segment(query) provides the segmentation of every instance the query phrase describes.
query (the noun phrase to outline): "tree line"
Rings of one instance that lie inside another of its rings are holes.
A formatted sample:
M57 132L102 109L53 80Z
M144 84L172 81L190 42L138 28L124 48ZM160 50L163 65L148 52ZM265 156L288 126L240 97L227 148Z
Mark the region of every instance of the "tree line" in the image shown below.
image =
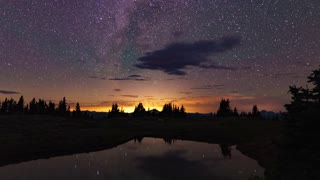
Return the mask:
M247 112L243 112L239 113L237 108L235 107L232 109L230 105L230 101L231 100L222 98L222 101L221 99L219 107L215 115L213 116L222 117L260 117L260 112L257 106L258 105L253 105L252 110L253 111L246 113Z
M134 111L132 114L133 117L142 117L155 116L168 117L172 117L179 118L186 117L186 113L185 109L183 105L181 107L171 103L165 104L164 105L162 111L160 112L154 109L152 110L146 110L142 103L140 103L136 106L135 107ZM128 114L124 112L124 110L119 108L118 104L117 103L113 103L115 104L112 104L111 110L109 110L108 115L109 118L114 117L121 117L128 116Z
M81 104L77 103L76 104L75 111L74 109L71 113L70 108L71 107L67 104L65 96L62 100L61 99L57 105L53 102L51 101L47 101L43 99L38 99L37 101L34 97L29 103L25 103L24 97L22 95L17 102L12 98L8 99L7 97L3 102L0 102L0 113L3 114L48 114L53 115L68 116L73 115L71 116L77 117L81 116L81 112L80 105Z
M29 103L25 103L24 97L22 95L17 102L11 98L10 99L6 98L3 102L0 102L0 113L5 114L16 114L14 113L23 114L44 114L66 116L80 117L86 114L81 112L80 104L76 103L75 109L71 112L70 107L67 103L65 96L61 99L57 105L51 101L47 101L43 99L37 99L33 98ZM186 108L182 105L181 107L171 103L167 103L163 105L162 111L152 110L146 110L142 103L139 103L135 108L132 115L135 117L156 116L181 118L186 117ZM243 112L239 113L236 107L232 109L230 105L230 99L222 99L220 103L219 107L216 113L211 116L222 117L259 117L260 115L257 105L253 105L252 112L247 113ZM117 103L113 103L108 113L108 118L115 117L124 117L129 115L124 112L123 108L120 108Z

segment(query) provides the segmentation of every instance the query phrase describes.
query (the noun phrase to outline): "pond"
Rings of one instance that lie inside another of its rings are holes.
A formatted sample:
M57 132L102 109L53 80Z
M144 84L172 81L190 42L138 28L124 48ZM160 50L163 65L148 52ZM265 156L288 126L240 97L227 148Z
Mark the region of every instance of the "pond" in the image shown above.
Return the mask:
M129 179L149 180L153 179L156 180L167 179L171 180L184 179L242 179L247 180L253 177L263 177L264 168L260 167L256 161L244 155L235 148L235 146L204 143L198 142L167 139L149 138L138 138L114 148L102 151L53 158L33 161L0 167L0 179L7 180L19 180L23 179L30 180L44 179L49 180L57 179L62 180L68 180L72 179L83 180Z

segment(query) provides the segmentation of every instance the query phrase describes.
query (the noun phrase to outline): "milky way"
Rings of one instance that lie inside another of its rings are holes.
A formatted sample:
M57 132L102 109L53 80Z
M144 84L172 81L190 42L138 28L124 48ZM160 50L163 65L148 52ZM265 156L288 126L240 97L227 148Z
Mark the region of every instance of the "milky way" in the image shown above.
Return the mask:
M0 0L0 98L24 96L28 99L33 97L56 101L66 96L70 103L80 102L83 108L106 111L113 102L117 102L129 112L137 102L144 102L145 106L152 108L158 108L166 102L184 104L189 111L210 112L216 110L218 101L223 97L230 98L232 106L236 106L241 110L248 110L254 104L258 104L261 108L278 111L283 109L282 105L289 101L288 86L294 84L305 86L306 76L320 65L320 2L316 0L157 0L79 0L75 1L59 0L49 1L32 0L28 1L12 0ZM199 42L214 42L214 51L207 52L195 50ZM225 37L237 39L240 43L218 52ZM180 55L167 53L176 50L178 44Z

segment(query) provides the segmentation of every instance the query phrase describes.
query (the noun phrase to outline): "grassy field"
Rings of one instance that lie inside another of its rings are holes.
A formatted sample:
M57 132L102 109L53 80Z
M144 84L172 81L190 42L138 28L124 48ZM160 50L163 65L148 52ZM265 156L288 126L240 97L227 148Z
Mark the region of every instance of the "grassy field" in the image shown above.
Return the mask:
M231 118L225 119L211 118L185 119L147 118L125 118L100 120L67 118L42 115L0 115L0 166L15 163L37 159L79 153L108 149L129 141L136 137L153 137L179 139L220 144L228 144L237 145L237 148L245 154L257 160L262 166L266 167L273 164L277 156L277 143L280 141L282 129L282 123L280 122L251 118Z

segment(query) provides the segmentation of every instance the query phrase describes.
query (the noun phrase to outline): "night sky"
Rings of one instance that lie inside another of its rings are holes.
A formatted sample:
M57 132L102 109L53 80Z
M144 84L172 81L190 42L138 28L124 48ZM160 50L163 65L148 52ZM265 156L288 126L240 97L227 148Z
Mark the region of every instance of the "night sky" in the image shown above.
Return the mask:
M178 105L183 104L188 112L215 112L222 97L230 98L232 107L236 106L241 111L249 111L254 103L261 109L277 111L284 110L283 105L291 100L287 93L289 85L306 85L306 77L313 69L317 69L320 63L320 0L314 0L107 0L26 0L0 0L0 101L9 96L18 99L22 94L28 102L33 97L58 102L64 95L71 105L79 101L83 110L107 111L113 102L117 102L125 111L130 112L141 101L146 108L161 108L164 103L172 102Z

